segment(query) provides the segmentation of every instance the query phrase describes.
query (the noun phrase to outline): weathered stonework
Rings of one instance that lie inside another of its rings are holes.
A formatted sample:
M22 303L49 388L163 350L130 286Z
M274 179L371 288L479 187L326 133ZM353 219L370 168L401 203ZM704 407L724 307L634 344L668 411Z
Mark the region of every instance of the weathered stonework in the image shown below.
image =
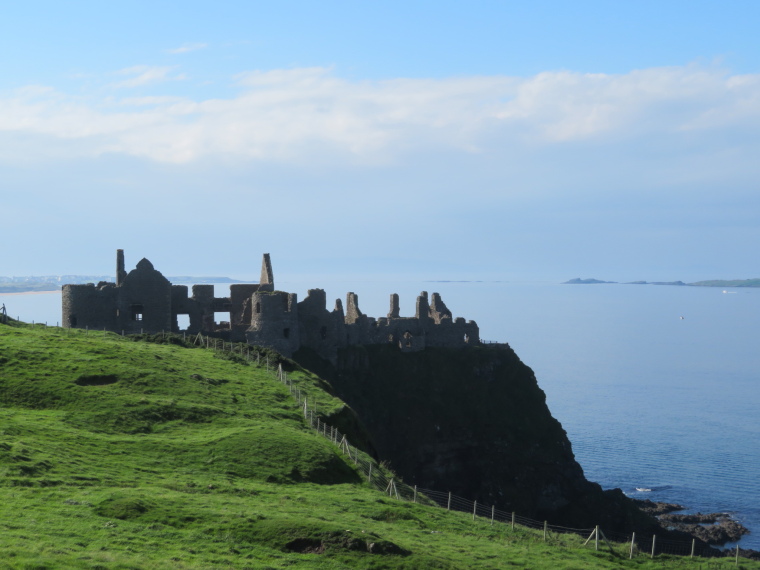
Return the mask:
M390 310L387 316L376 319L361 313L356 293L347 293L345 314L340 299L336 300L334 310L328 311L325 290L312 288L300 303L295 293L276 291L269 254L263 255L260 284L232 284L229 297L215 298L213 285L194 285L190 297L187 286L173 285L146 259L142 259L133 271L125 272L123 250L117 250L116 283L64 285L62 295L63 326L129 333L170 331L179 333L178 315L187 315L190 323L185 332L211 334L234 341L269 347L289 357L301 347L311 348L324 358L335 363L338 349L346 346L392 343L404 351L420 351L427 346L448 347L464 347L479 344L479 329L475 322L453 317L438 293L433 293L431 303L426 292L417 297L415 317L400 317L399 298L394 292L390 299ZM215 313L229 313L229 321L215 322Z

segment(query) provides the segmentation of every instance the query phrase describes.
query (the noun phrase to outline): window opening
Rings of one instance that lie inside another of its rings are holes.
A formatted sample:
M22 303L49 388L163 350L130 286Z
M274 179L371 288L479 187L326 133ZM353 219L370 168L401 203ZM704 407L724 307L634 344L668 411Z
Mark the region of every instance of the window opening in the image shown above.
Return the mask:
M143 305L139 304L135 304L130 306L131 312L131 318L133 321L142 322L144 319L144 309Z
M178 314L176 317L178 329L180 331L189 329L190 324L190 318L188 314Z

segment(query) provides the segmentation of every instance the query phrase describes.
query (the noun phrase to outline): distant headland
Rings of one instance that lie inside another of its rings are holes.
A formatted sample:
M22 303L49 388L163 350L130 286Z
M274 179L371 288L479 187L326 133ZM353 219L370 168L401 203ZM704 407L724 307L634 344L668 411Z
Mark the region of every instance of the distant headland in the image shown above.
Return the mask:
M728 280L707 280L690 283L686 283L682 281L658 282L638 281L626 282L622 284L651 285L691 286L710 287L760 287L760 278L754 278L752 279ZM564 282L561 284L573 284L577 285L598 284L621 284L615 281L605 281L592 278L583 279L579 278L575 278Z

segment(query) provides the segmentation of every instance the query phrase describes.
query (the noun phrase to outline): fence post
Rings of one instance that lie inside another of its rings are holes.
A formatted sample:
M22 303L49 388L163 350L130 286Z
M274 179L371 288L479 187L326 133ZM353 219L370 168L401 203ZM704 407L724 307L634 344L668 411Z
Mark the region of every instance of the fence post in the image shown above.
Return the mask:
M739 555L739 546L737 543L736 550L736 564L738 567Z
M515 513L513 510L511 518L511 530L514 531L515 525Z
M414 489L413 503L416 503L417 493L417 484L416 486L415 484Z
M448 496L447 510L450 510L451 502L451 498L452 496L450 490Z
M473 513L473 517L472 518L474 522L476 517L477 502L478 501L474 501Z
M495 505L492 505L491 521L491 525L492 527L494 523L495 509Z
M695 549L695 539L693 539L692 542L691 549L690 558L693 558L694 557Z
M546 542L547 539L548 523L547 521L544 521L543 536L544 541Z
M635 542L635 532L633 532L632 535L631 544L630 548L629 559L632 559L633 557L634 548Z
M598 524L595 528L595 550L598 551L599 547L599 528Z
M653 535L652 541L652 545L651 558L653 559L655 555L656 541L656 535Z
M368 482L370 482L371 484L372 468L372 464L370 461L369 467L368 478Z

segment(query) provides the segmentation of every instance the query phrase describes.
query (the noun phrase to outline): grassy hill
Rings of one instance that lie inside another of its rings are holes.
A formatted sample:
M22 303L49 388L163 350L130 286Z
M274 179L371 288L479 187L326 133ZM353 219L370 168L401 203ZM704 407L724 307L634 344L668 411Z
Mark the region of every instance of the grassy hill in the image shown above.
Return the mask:
M371 488L334 445L308 427L287 388L274 379L265 362L273 366L279 356L261 350L258 366L241 358L187 345L176 339L153 338L136 341L109 334L28 326L15 322L0 329L0 568L38 569L217 568L641 568L700 568L700 561L663 556L651 561L642 555L629 562L624 545L615 554L584 548L576 535L551 535L545 543L542 532L496 524L439 508L397 501ZM363 434L343 402L330 395L326 382L286 361L291 376L307 393L324 421L339 423L361 441ZM711 568L734 567L733 562L710 560ZM746 568L760 568L760 563L744 563Z

